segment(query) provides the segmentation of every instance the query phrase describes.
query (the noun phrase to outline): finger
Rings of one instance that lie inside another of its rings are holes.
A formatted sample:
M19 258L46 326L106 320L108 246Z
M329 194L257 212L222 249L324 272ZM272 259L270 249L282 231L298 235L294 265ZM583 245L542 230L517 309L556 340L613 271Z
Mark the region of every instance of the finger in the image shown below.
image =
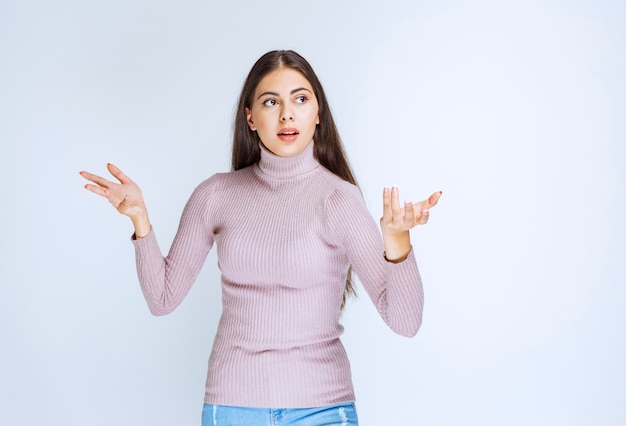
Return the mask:
M107 196L105 193L105 188L102 187L98 185L88 184L87 184L83 187L89 191L106 198Z
M121 183L123 184L127 184L132 182L132 180L127 176L116 166L110 163L107 163L107 168L112 175Z
M414 204L415 211L419 211L428 210L433 207L438 203L440 196L441 198L442 192L440 191L434 193L427 199Z
M383 189L383 217L390 217L391 215L391 193L390 188L385 186Z
M429 210L422 210L422 211L418 213L418 217L416 219L416 223L422 225L427 223L429 218Z
M406 201L404 207L404 218L406 222L411 224L415 222L415 214L413 204L411 201Z
M127 196L126 194L118 204L117 204L116 208L119 210L128 202L129 198L128 194Z
M97 175L93 174L83 171L81 171L80 174L82 177L92 182L101 187L106 188L112 185L112 182L109 181Z
M112 205L118 210L123 207L126 202L130 200L129 195L121 193L118 191L113 191L108 189L104 189L103 192L104 196L109 202Z
M392 217L394 221L398 221L402 219L402 212L399 199L399 192L398 187L394 185L391 190L391 209Z
M442 194L442 191L437 191L430 196L428 200L430 207L437 205L438 201L440 198Z

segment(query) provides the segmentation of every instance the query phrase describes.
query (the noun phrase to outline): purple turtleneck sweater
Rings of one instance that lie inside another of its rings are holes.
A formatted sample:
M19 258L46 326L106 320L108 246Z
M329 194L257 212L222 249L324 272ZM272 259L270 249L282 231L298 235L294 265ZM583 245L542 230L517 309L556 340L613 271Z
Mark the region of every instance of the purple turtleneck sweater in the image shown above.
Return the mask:
M423 297L421 281L413 251L401 264L387 263L378 225L369 212L357 187L332 174L315 160L312 142L302 153L292 157L279 157L264 149L258 164L234 172L217 174L201 183L194 191L184 209L178 230L167 257L163 257L153 231L143 238L134 240L139 281L150 310L155 315L168 314L180 304L198 275L208 253L215 242L221 276L223 309L209 362L205 401L212 404L274 408L314 407L355 400L347 355L341 343L340 307L350 264L384 321L399 335L414 336L421 324Z

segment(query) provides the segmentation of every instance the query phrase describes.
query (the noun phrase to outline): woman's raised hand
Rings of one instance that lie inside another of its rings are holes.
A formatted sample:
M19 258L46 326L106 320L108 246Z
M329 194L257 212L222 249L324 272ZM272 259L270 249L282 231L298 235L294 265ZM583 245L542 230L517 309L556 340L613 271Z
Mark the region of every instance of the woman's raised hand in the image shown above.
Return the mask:
M397 186L391 188L385 187L383 193L383 215L380 221L381 228L385 245L385 251L387 259L391 261L402 261L410 251L410 239L409 230L415 226L428 223L430 209L436 205L442 194L440 191L433 193L428 199L415 203L407 201L402 206L399 200L399 192Z
M436 205L442 193L441 191L435 192L427 199L417 203L406 201L402 207L399 200L399 192L397 187L393 186L391 189L386 187L383 192L383 216L381 219L381 225L383 232L386 230L390 232L400 232L409 230L416 225L426 224L429 217L429 210Z
M147 212L142 193L138 185L127 176L117 167L109 163L107 165L108 171L120 182L117 183L109 181L101 177L84 171L80 172L81 176L93 183L84 185L86 189L105 198L115 207L118 212L131 218L134 225L137 237L142 237L149 233L150 229L150 225Z

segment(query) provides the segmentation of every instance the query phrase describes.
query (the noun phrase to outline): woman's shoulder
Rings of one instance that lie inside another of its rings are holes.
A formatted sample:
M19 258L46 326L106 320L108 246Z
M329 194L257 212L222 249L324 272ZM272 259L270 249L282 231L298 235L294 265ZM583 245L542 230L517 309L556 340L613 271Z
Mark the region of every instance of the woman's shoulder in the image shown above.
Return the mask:
M214 196L221 192L228 191L232 186L237 184L244 180L246 176L250 174L250 167L241 170L226 172L219 172L212 175L199 183L193 192L198 195L209 195Z
M333 205L360 204L363 202L363 197L360 188L356 185L341 178L325 168L323 168L318 184L324 187L325 196L324 198L327 205Z
M239 170L226 172L219 172L212 175L201 182L197 187L209 187L214 186L228 185L241 180L250 175L252 171L252 166L250 166Z
M357 185L347 181L325 168L320 166L321 177L324 181L324 183L332 193L346 194L351 196L358 195L360 196L360 190Z

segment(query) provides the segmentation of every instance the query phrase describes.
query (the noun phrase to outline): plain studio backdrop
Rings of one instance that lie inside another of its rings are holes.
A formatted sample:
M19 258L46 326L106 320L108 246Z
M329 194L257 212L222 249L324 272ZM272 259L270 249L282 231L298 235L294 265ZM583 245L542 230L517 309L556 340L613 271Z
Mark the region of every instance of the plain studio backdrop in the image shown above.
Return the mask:
M626 7L623 1L399 1L235 2L139 0L51 1L0 0L0 168L2 215L0 223L0 425L199 425L207 362L221 308L218 269L213 251L191 293L174 314L159 318L149 315L136 278L130 223L102 199L84 190L80 169L104 175L107 161L116 164L141 185L162 250L169 250L184 204L196 185L211 174L229 170L231 125L237 97L249 68L262 53L277 48L295 49L312 63L324 86L350 158L373 216L380 217L382 186L398 184L402 198L417 201L440 189L445 192L428 225L411 231L426 293L423 327L413 340L395 335L384 325L364 291L346 307L343 340L350 357L362 425L626 425L626 255L625 240Z

